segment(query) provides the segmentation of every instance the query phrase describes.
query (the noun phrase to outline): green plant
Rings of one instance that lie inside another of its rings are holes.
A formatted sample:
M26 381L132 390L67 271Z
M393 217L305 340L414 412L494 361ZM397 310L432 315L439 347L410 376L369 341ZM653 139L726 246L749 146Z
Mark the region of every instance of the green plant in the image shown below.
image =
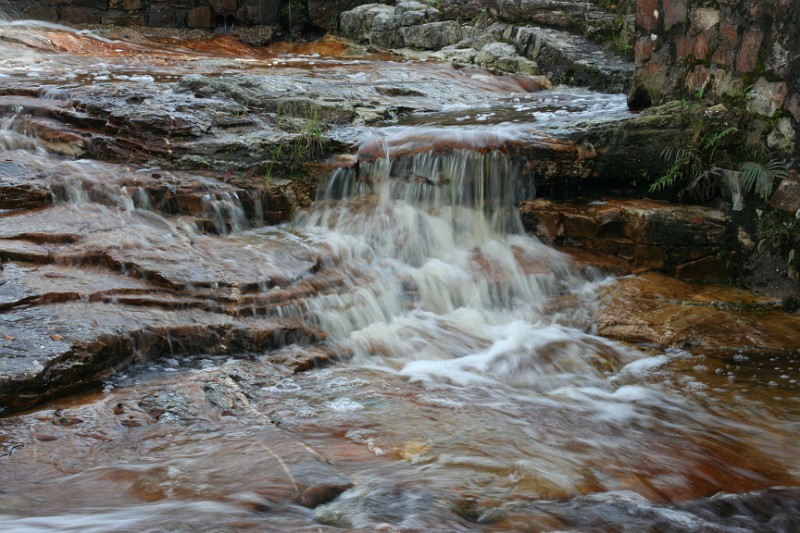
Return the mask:
M270 186L274 173L276 165L281 164L283 157L283 146L279 143L274 145L273 145L269 152L269 160L266 167L263 179L263 186L265 189Z
M293 137L287 142L274 144L268 154L269 160L265 169L264 186L268 186L279 167L286 172L294 173L301 169L303 163L320 157L324 154L323 133L323 126L320 120L318 107L313 105L303 110L305 117L301 118L289 119L279 106L275 121L275 127L291 133Z
M753 192L766 202L770 197L774 188L775 182L784 179L787 174L787 167L783 161L773 159L764 164L752 161L748 161L743 163L740 168L741 174L741 184L743 192L746 194Z
M652 193L673 187L681 183L685 184L684 190L700 198L707 199L716 179L723 169L719 164L718 152L728 144L735 144L735 139L741 131L737 128L731 127L703 135L701 126L686 144L670 145L661 152L661 158L669 164L667 172L652 184L648 190Z
M289 0L282 5L279 12L279 22L282 27L290 31L296 26L304 25L308 18L308 12L306 2L302 0Z
M634 33L627 23L623 15L619 15L614 22L611 35L611 44L616 51L625 56L632 56L634 49Z
M794 243L800 241L800 222L790 214L785 213L770 209L765 211L757 210L758 244L759 250L780 254L784 253Z

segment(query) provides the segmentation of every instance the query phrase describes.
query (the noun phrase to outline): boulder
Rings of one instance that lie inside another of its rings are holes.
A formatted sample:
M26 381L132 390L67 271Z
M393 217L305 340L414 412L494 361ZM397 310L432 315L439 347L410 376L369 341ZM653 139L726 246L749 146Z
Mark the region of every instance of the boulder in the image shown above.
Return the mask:
M770 117L774 116L783 107L788 91L786 82L776 82L770 83L764 78L760 78L754 86L747 96L749 100L748 106L748 110L752 113L763 116Z
M380 15L384 17L393 17L394 13L394 7L381 4L374 3L359 6L349 11L342 12L339 19L339 32L346 37L362 42L369 42L369 38L373 25L374 19Z
M278 12L280 4L279 0L240 0L238 10L236 13L237 25L276 25L278 20Z
M517 54L516 50L512 45L500 42L488 44L482 48L475 58L475 63L482 67L492 71L500 73L505 72L511 73L534 74L538 74L539 70L536 63Z
M432 22L414 26L407 26L402 28L401 33L404 40L405 46L428 50L438 50L442 48L453 44L461 40L461 33L460 26L454 21L446 21L442 22Z
M369 31L367 42L375 46L387 48L401 48L405 46L405 42L401 28L402 22L400 17L396 16L392 13L378 13L372 20L372 25Z
M211 28L213 25L213 19L211 9L207 5L202 7L194 8L187 14L186 23L187 27L192 28Z

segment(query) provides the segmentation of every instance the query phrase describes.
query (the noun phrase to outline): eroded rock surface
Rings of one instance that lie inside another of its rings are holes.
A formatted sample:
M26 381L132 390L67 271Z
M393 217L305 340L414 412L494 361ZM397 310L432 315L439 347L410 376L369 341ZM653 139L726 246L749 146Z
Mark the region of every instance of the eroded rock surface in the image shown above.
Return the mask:
M597 202L593 204L562 204L541 199L527 202L521 206L522 218L528 230L536 234L546 242L583 248L602 255L609 255L625 259L638 269L652 269L670 273L681 279L693 281L720 282L728 281L730 271L733 267L720 257L730 238L730 220L724 213L718 210L696 206L681 206L643 200Z
M597 318L598 333L607 337L634 343L641 343L663 347L675 346L696 353L731 356L737 353L794 353L800 344L800 319L779 310L780 300L758 297L747 291L717 286L697 286L658 274L651 273L622 279L608 289L602 301Z

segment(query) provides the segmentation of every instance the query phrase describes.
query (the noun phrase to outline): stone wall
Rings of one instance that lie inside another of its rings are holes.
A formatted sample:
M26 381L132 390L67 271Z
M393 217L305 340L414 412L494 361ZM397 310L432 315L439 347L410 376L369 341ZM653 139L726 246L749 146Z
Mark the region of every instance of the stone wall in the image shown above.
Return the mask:
M708 98L738 104L753 116L750 126L751 135L757 135L773 149L796 154L800 131L800 3L796 0L638 0L636 18L638 37L635 48L636 68L630 99L631 106L637 108L674 99Z

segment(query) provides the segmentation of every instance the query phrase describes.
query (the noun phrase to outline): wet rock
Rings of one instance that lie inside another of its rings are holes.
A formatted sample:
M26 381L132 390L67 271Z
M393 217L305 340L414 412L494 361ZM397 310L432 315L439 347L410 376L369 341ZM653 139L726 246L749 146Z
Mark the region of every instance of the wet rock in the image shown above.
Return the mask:
M521 215L528 231L534 232L543 240L613 255L629 261L635 268L665 271L684 279L695 281L727 281L730 267L717 259L726 242L730 222L727 216L717 210L696 206L681 206L641 200L599 202L594 205L557 204L547 200L540 199L523 203Z
M354 486L352 483L339 484L335 483L320 483L307 488L295 498L295 502L305 507L314 508L320 505L328 503L335 499L341 494Z
M120 305L71 303L57 306L42 306L3 313L1 325L4 337L0 342L4 356L0 361L0 404L5 410L22 408L37 403L43 399L72 392L109 376L112 371L129 365L134 361L156 358L166 354L179 355L203 353L236 353L269 351L300 340L311 340L297 325L275 323L269 320L236 320L224 315L197 311L166 311L162 309L142 307L125 307ZM52 331L58 332L59 341L50 337Z
M0 406L15 409L86 386L137 360L157 358L166 353L259 353L299 341L307 344L322 340L319 332L290 321L243 317L261 314L274 317L287 298L300 297L316 290L313 285L291 291L268 292L269 288L285 287L317 270L317 259L296 257L283 246L224 240L184 231L180 225L147 211L123 211L112 203L111 207L98 204L56 205L43 210L6 214L0 235L0 258L6 261L0 285L0 367ZM14 262L22 259L39 262L39 266ZM297 365L310 364L299 357Z
M517 32L515 42L521 54L537 62L543 71L556 83L572 84L610 92L624 92L628 85L633 74L633 63L615 52L593 43L584 37L553 29L544 28L522 27Z
M597 317L598 333L603 336L634 343L648 343L662 347L677 346L695 353L718 354L730 354L743 350L754 352L795 350L800 319L775 308L781 303L773 298L761 298L747 291L719 286L693 285L653 273L619 280L604 295Z

